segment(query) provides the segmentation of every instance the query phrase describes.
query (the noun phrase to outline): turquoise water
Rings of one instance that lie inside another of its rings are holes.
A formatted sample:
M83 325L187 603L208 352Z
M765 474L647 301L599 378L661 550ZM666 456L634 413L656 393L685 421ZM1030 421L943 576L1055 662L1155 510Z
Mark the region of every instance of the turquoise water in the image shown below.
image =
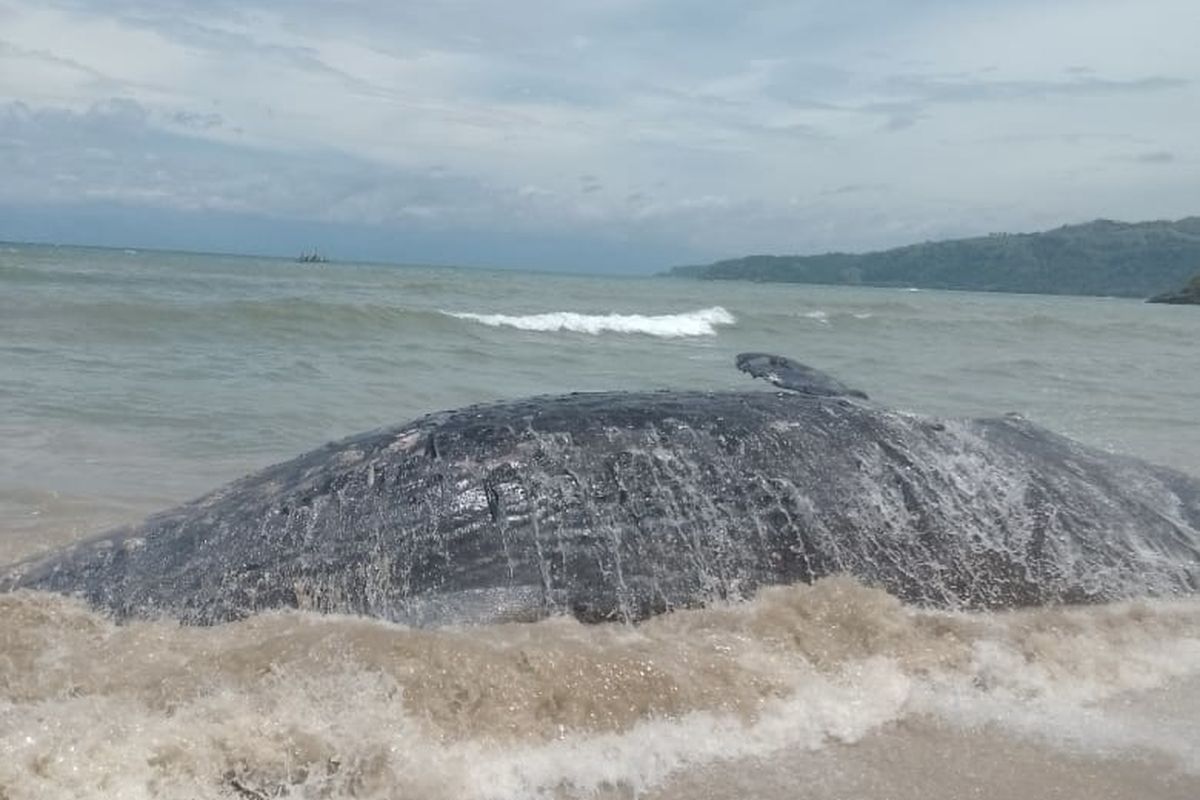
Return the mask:
M1200 663L1200 606L1188 601L1011 615L914 613L852 582L768 595L736 611L683 612L635 630L557 622L434 634L345 619L283 614L207 630L153 623L122 626L50 595L0 601L0 797L187 797L286 796L439 797L791 797L802 780L815 797L936 796L1195 797L1200 789L1200 745L1194 730ZM187 254L0 245L0 564L199 495L228 480L334 439L442 408L497 398L596 389L752 387L731 365L736 352L766 349L824 368L885 404L932 415L989 415L1015 411L1068 436L1200 474L1199 310L1122 300L550 275L448 268L333 264Z

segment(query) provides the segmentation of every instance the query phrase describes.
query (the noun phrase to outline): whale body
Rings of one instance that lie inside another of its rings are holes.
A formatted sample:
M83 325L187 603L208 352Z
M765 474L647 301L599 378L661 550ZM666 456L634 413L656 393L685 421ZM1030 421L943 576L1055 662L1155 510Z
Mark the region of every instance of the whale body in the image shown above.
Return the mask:
M1200 481L1184 473L1090 448L1016 417L940 421L860 402L861 391L825 392L832 384L819 380L820 394L761 391L581 393L478 405L427 415L408 424L354 436L253 474L174 510L0 572L0 588L70 592L123 618L169 616L188 623L216 623L279 607L367 615L416 625L530 619L569 613L584 621L635 620L672 609L747 597L759 587L847 573L914 604L964 610L1194 593L1200 585Z

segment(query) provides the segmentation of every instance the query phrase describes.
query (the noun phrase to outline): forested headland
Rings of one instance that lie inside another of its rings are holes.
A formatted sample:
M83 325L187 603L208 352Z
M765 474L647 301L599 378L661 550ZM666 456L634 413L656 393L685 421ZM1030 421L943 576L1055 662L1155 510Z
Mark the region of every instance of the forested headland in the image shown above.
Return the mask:
M996 233L973 238L925 242L872 253L829 253L817 255L755 255L703 265L674 267L667 274L679 277L850 285L1036 293L1145 297L1185 284L1200 268L1200 216L1178 220L1131 223L1101 220L1034 233Z

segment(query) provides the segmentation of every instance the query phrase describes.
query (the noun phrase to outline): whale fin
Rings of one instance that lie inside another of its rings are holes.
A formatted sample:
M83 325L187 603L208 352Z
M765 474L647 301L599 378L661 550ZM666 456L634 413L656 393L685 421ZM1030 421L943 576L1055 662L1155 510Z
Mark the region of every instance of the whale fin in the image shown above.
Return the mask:
M870 399L864 392L848 387L828 374L785 357L771 354L750 352L737 354L735 362L738 369L756 378L763 378L778 387L808 395L830 397L848 396L864 399Z

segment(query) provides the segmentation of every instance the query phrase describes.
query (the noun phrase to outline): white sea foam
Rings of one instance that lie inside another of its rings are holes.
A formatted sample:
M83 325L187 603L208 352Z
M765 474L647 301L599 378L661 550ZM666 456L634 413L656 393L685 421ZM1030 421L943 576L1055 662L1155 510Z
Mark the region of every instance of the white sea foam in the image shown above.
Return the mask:
M851 744L899 715L910 691L910 680L891 659L873 658L830 676L809 672L800 674L787 697L765 703L757 719L750 723L735 715L705 711L689 713L678 718L645 720L626 731L587 736L568 736L547 744L482 752L472 759L471 793L480 798L522 798L548 795L551 788L570 788L569 795L590 797L606 787L622 786L636 797L688 766L766 756L786 748L816 749L830 743Z
M829 325L836 321L842 321L850 319L859 320L871 319L874 315L870 312L846 312L836 311L832 313L821 309L804 312L799 312L795 315L803 319L812 320L822 325Z
M509 327L527 331L550 332L568 331L596 335L603 333L630 333L669 338L716 335L718 326L728 326L736 323L736 318L724 308L716 306L708 308L673 314L653 315L631 314L588 314L566 311L558 311L526 315L488 314L444 311L442 313L455 318L474 321L493 327Z
M813 586L776 587L745 604L669 614L636 626L584 626L572 620L422 631L370 620L296 613L267 614L210 629L140 621L118 626L71 599L26 593L0 597L0 796L13 798L117 796L135 798L323 797L508 799L640 797L708 768L754 771L809 753L834 751L832 764L854 765L854 748L882 735L893 745L921 749L904 727L921 719L997 748L1005 735L1091 757L1149 756L1178 783L1200 774L1200 753L1192 735L1194 702L1175 715L1129 697L1200 677L1200 607L1194 599L988 614L956 614L917 610L848 579L828 579Z
M1200 775L1200 742L1188 731L1194 710L1177 707L1178 717L1165 716L1144 701L1131 704L1120 700L1134 693L1154 693L1173 683L1193 687L1200 676L1200 636L1195 626L1200 608L1194 600L1117 603L1091 609L1033 610L990 618L981 616L986 633L972 643L968 670L959 673L941 672L915 685L910 701L910 710L932 714L948 723L969 730L990 726L1076 752L1112 757L1121 752L1158 753L1189 774Z

